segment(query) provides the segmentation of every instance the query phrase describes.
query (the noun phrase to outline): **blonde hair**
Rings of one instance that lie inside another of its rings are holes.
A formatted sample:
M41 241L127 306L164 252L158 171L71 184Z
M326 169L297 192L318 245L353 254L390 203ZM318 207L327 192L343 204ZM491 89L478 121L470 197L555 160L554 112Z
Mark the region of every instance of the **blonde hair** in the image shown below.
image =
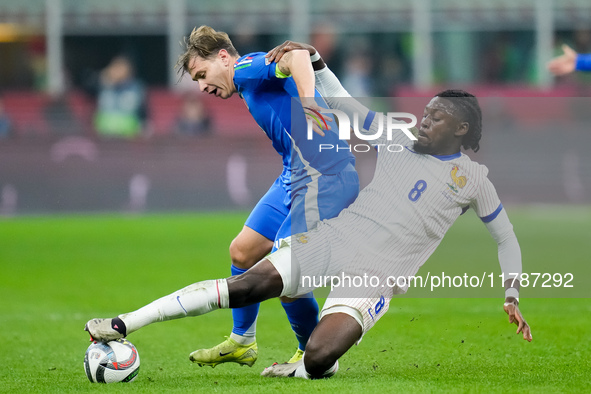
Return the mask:
M193 57L199 57L205 59L210 59L216 56L221 49L225 49L231 56L239 56L238 52L234 47L227 33L215 30L209 26L203 25L198 28L194 28L189 37L184 38L185 51L178 59L176 66L181 75L188 71L189 63Z

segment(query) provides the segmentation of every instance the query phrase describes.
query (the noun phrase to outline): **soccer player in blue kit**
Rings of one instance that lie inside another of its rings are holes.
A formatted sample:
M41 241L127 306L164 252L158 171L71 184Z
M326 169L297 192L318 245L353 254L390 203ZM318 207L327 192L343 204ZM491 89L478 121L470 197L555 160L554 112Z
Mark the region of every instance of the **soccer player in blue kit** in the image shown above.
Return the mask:
M561 76L569 74L575 71L591 71L591 54L580 54L564 43L562 46L563 54L554 58L548 62L547 67L551 73L557 76Z
M359 191L359 181L354 166L355 160L346 142L338 139L336 123L318 113L319 107L329 108L314 88L315 80L308 50L293 51L277 63L269 62L263 52L239 56L226 33L216 31L206 25L193 30L186 44L186 51L179 59L178 66L198 83L201 91L225 99L237 92L244 101L253 117L272 142L274 148L282 156L283 171L252 211L242 230L230 245L231 269L232 275L242 274L276 248L275 240L315 228L317 221L334 217L356 199ZM255 333L259 304L233 310L234 327L229 339L210 349L201 349L191 353L190 358L195 363L214 366L227 361L252 366L258 355ZM295 362L301 359L307 341L318 321L318 304L311 294L298 299L281 298L282 303L299 343L298 349L290 361ZM307 139L307 117L314 118L313 129L324 138ZM320 152L319 141L341 148ZM301 105L294 105L292 98L299 98Z

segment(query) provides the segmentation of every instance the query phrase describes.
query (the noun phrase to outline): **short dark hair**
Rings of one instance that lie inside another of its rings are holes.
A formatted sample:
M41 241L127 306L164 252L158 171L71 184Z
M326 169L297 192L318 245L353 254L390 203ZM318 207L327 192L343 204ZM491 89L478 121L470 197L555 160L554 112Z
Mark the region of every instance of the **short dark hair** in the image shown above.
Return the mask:
M461 119L469 124L469 129L462 139L462 145L465 150L471 149L476 153L479 149L479 143L482 133L482 113L478 101L475 96L463 90L458 90L450 89L438 93L434 97L451 98L455 99L451 101L459 108Z

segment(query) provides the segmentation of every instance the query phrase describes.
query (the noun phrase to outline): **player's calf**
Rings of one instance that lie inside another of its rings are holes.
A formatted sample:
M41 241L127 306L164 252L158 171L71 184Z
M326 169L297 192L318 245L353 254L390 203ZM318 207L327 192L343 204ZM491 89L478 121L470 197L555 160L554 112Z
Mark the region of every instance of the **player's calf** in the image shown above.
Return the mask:
M268 299L278 297L283 289L283 282L281 277L275 268L267 259L263 260L254 267L242 275L231 277L227 279L229 294L229 308L238 308L264 301Z
M338 360L344 353L337 349L333 346L326 343L322 346L316 346L316 344L320 345L317 341L315 342L309 342L303 358L304 362L305 370L311 379L316 379L328 377L326 373L334 369L336 364L338 369ZM332 376L337 371L335 370L328 375Z
M338 359L358 341L362 334L362 329L358 322L351 316L345 313L332 313L323 316L316 328L313 332L306 346L304 357L305 372L312 378L325 378L327 373L337 365Z

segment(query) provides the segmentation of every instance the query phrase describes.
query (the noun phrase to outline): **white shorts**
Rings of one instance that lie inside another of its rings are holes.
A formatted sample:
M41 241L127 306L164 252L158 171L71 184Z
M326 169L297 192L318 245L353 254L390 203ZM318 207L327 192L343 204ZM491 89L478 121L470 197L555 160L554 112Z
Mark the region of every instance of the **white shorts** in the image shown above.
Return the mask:
M321 313L321 317L334 313L345 313L353 317L361 326L364 335L388 309L392 293L392 288L379 286L370 286L362 280L364 275L385 276L382 274L368 270L372 257L357 251L350 243L338 236L335 230L323 222L316 229L281 240L279 249L267 257L279 272L283 282L282 296L294 298L304 295L319 287L330 287L337 284L335 279L341 282L329 294ZM356 280L345 280L353 278L359 279L358 284Z
M322 221L318 227L305 233L296 234L280 240L278 250L266 257L273 264L280 274L284 285L281 296L296 298L312 291L317 288L326 286L323 279L332 275L336 275L343 270L350 261L351 257L344 242L334 235L333 229Z
M320 319L330 314L337 313L344 313L354 318L362 328L362 333L357 343L358 345L363 337L377 322L386 312L389 308L391 298L387 298L383 295L379 297L365 298L327 298L320 315Z

